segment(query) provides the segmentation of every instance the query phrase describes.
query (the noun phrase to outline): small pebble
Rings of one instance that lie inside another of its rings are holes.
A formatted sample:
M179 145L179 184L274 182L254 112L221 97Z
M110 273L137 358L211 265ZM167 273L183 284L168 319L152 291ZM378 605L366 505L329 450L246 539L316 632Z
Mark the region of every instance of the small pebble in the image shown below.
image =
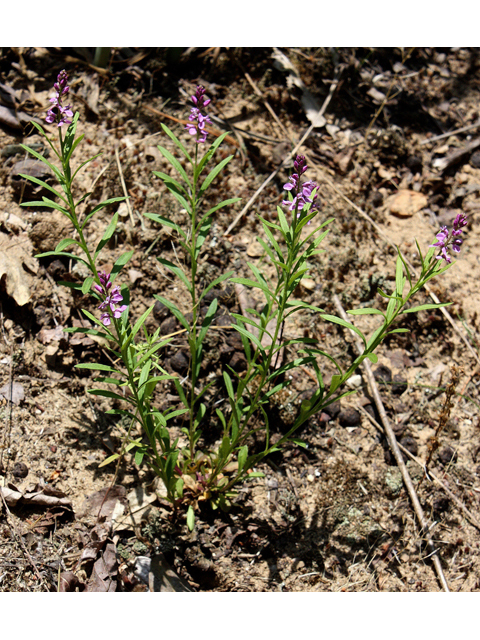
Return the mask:
M19 478L24 478L28 476L29 470L26 464L22 462L16 462L14 465L12 473L14 477Z

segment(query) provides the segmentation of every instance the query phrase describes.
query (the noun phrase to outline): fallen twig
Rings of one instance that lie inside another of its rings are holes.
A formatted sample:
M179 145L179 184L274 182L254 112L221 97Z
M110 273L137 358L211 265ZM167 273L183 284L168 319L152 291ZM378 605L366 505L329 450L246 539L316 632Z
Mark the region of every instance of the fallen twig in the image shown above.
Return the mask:
M368 359L365 359L362 364L365 371L369 386L382 421L387 439L398 466L402 475L403 480L408 492L417 517L423 529L429 551L433 561L438 577L443 588L446 592L450 591L435 547L429 532L429 526L425 516L412 481L402 455L394 433L387 415L375 380ZM343 308L337 295L332 298L336 308L340 316L347 322L348 318ZM357 349L360 355L363 353L363 346L359 338L352 332L351 332L354 337Z
M462 511L471 524L480 531L480 523L461 501L448 487L445 483L436 476L430 469L427 476L432 479L440 486ZM401 451L409 457L421 467L425 469L425 464L420 459L399 443L397 443ZM383 427L366 411L364 407L357 405L357 409L378 429L383 432Z
M245 214L256 199L266 186L283 168L287 167L290 161L296 154L305 141L316 126L313 122L301 139L283 162L270 175L253 195L242 210L228 227L224 233L224 235L229 235L234 228ZM332 98L338 84L339 78L339 73L335 69L334 79L330 86L329 92L318 114L319 116L324 114Z

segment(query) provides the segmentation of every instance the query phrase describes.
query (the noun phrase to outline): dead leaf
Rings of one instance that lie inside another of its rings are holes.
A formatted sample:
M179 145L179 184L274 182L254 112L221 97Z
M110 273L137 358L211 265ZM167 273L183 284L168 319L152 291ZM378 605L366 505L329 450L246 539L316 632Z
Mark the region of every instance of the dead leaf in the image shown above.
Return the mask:
M151 504L157 500L157 496L155 493L147 494L143 488L139 486L133 490L126 496L127 500L127 505L119 502L116 506L112 515L112 528L114 532L127 529L132 529L142 521L148 514L152 508Z
M319 114L320 109L320 105L315 98L309 91L300 76L296 68L287 56L278 49L274 47L274 51L272 55L274 62L274 67L289 74L287 77L287 87L295 86L301 89L302 93L301 102L306 116L314 126L318 128L322 127L326 124L326 120L324 116Z
M17 129L21 129L22 127L19 120L16 115L15 110L4 106L0 105L0 124L5 125L11 128Z
M20 402L24 400L24 388L20 383L14 382L12 384L8 383L1 388L0 389L0 396L11 402L16 405L20 405Z
M149 586L149 592L194 592L189 584L174 571L166 561L164 556L160 553L151 558L144 556L137 556L134 573L137 578Z
M29 244L28 238L22 234L16 238L12 239L4 233L0 233L0 280L4 279L7 294L14 299L18 306L23 306L29 302L31 298L30 287L30 278L23 268L23 263L27 254L26 248Z
M62 492L50 487L40 487L38 484L33 491L27 492L20 491L17 487L10 483L5 487L0 487L0 491L4 498L6 503L10 506L15 506L19 501L23 504L44 506L49 507L53 507L62 506L71 508L71 502Z
M42 328L37 335L37 339L44 345L48 344L53 341L59 342L61 339L65 339L66 335L63 330L63 326L58 324L55 328L51 329Z
M118 501L124 502L126 494L125 488L120 485L113 485L102 489L92 494L86 498L79 511L78 517L83 517L90 516L96 519L102 518L106 521L110 520Z
M115 592L117 584L117 570L116 547L112 542L106 545L105 550L99 559L94 564L91 578L86 587L85 592Z
M418 192L406 189L400 189L386 200L385 204L390 213L402 217L410 217L427 206L428 201L425 195Z
M60 574L59 587L59 592L75 592L78 588L79 592L83 586L83 585L75 574L71 572L67 571Z

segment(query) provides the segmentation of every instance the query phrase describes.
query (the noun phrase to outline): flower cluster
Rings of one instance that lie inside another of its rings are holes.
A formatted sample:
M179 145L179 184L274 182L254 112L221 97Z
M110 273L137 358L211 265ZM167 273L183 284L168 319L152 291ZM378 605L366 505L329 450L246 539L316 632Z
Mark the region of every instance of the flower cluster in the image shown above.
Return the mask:
M305 205L310 204L311 206L310 210L316 210L317 206L316 199L318 194L312 195L313 191L319 187L312 180L300 184L300 176L305 173L308 167L304 156L297 155L293 165L296 172L291 175L288 182L284 186L285 191L295 191L296 194L292 201L288 200L284 200L282 204L289 207L289 211L297 211L297 217L299 217L301 212Z
M94 286L95 290L101 295L104 296L104 299L97 309L103 310L108 307L110 311L105 311L101 316L101 321L105 327L111 324L111 313L115 319L120 318L121 313L128 307L125 305L117 306L123 299L118 286L112 288L112 283L110 280L110 274L103 272L99 272L100 285L96 284Z
M435 257L438 259L445 259L447 263L451 263L451 258L447 253L447 248L451 247L454 252L459 253L463 242L459 237L463 231L463 229L467 224L467 218L465 214L461 213L456 216L456 217L453 223L453 229L450 235L447 226L441 227L441 230L436 234L437 242L429 246L432 247L440 247L440 254Z
M50 108L45 119L47 123L51 124L57 122L59 127L65 124L71 124L71 119L73 116L70 105L62 106L62 99L68 93L70 88L67 84L68 80L68 76L65 70L62 70L57 77L57 82L53 84L56 92L54 97L50 98L50 102L53 102L53 107Z
M197 135L197 142L206 143L207 133L205 129L205 125L212 122L211 121L208 115L204 115L201 111L212 101L205 96L205 90L203 86L199 85L194 96L192 96L192 100L195 105L191 110L189 118L189 123L184 128L192 135Z

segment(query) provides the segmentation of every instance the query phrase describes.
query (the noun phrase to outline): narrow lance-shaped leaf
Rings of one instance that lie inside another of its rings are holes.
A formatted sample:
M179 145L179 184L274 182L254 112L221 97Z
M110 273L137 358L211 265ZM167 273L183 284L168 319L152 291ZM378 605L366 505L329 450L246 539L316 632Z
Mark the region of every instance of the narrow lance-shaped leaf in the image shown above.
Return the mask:
M355 333L361 338L365 345L367 344L366 339L362 332L352 324L346 321L341 318L327 314L321 314L321 317L326 320L335 323L352 330Z
M94 259L95 261L102 249L114 234L118 221L118 212L116 212L113 217L106 229L104 233L102 238L98 244L94 254Z

